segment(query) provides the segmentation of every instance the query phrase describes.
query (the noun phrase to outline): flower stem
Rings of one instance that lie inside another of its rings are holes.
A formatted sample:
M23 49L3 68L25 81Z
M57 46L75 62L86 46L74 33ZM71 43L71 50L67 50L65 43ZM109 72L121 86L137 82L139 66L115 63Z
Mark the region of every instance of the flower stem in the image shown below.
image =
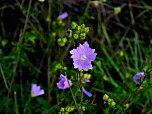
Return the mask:
M71 88L70 85L69 80L68 82L69 86L72 97L74 101L74 102L79 114L81 114L81 112L79 110L76 99L75 98Z
M81 98L80 96L81 100L80 99L81 103L83 102L83 98L82 85L82 80L80 75L82 74L79 74L83 72L78 72L78 83L81 94ZM83 114L82 108L82 104L81 107L81 111L80 109L81 114Z
M18 106L17 101L17 96L15 91L14 94L14 98L15 102L14 100L15 110L15 114L19 114Z

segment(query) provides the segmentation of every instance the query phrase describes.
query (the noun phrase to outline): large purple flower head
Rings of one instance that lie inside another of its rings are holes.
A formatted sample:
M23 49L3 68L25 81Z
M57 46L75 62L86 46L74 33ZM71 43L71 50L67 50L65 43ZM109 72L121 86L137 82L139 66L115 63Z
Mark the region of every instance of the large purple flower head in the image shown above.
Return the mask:
M86 70L91 69L92 69L92 66L91 61L94 61L96 57L97 53L93 53L95 52L95 49L91 49L86 41L83 45L81 43L77 48L70 51L71 55L72 53L71 59L72 57L73 61L74 68L78 68L79 72L80 71L84 69L88 69Z
M140 84L138 80L141 79L139 80L143 81L145 74L144 76L144 72L139 72L135 74L133 78L133 81L137 84L139 85Z
M31 96L34 97L41 95L45 94L44 93L44 90L40 88L41 87L36 85L38 84L32 84L31 91Z
M57 87L60 89L64 89L71 88L69 87L73 85L72 84L71 80L68 80L67 77L62 74L60 76L60 80L57 84Z

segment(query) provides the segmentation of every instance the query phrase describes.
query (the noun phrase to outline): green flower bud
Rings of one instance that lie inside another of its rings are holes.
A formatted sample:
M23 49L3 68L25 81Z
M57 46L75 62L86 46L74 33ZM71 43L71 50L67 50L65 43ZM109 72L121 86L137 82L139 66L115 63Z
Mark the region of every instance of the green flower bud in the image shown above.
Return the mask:
M84 106L79 106L79 109L82 109L84 112L86 109L86 107Z
M61 41L60 46L65 46L65 44L66 43L62 42Z
M86 34L85 33L81 33L80 35L80 39L82 39L82 40L86 38Z
M111 102L113 102L113 99L109 98L108 101L108 105L111 105Z
M64 22L60 19L58 19L58 23L57 21L58 25L62 25L63 23Z
M84 106L82 106L82 110L85 111L86 109L86 107Z
M107 94L104 94L103 99L104 100L106 101L109 97Z
M84 31L86 32L84 33L88 33L89 31L89 27L85 27Z
M73 35L74 39L78 39L79 35L78 37L78 34L75 34Z
M67 42L67 38L65 37L61 40L65 43Z
M62 69L62 66L59 62L57 65L56 63L55 70Z
M62 41L60 37L57 41L58 43Z
M108 81L109 79L105 74L103 77L103 80Z
M6 40L2 40L1 43L2 46L5 47L5 45L9 42Z
M85 24L83 24L82 23L81 28L85 28Z
M63 67L64 70L67 70L67 67Z
M124 56L124 52L121 50L120 49L119 54L121 57Z
M76 29L78 25L76 24L78 23L72 22L71 27L72 29Z
M114 10L114 14L116 14L116 15L120 13L121 11L121 7L115 7Z
M86 73L85 75L84 73L84 77L88 78L89 80L91 78L91 74Z
M78 26L77 29L79 32L81 30L81 26Z
M65 111L63 107L61 107L60 112L64 112Z
M129 104L128 103L124 105L125 110L129 108Z
M111 104L111 106L115 106L116 104L116 102L112 101Z
M66 42L64 42L65 40L65 38L63 42L63 39L59 38L57 41L59 46L64 46Z
M53 32L49 34L49 37L51 37L55 38L56 37L56 33L54 32Z
M74 107L72 106L67 106L65 110L68 112L72 112L74 109Z

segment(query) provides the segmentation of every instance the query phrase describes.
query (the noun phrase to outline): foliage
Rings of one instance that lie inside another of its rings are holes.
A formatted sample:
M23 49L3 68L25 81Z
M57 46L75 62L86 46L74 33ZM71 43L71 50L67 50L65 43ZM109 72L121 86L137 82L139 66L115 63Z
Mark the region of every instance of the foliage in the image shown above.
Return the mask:
M151 105L152 101L152 71L152 19L151 21L152 13L152 8L151 1L137 0L133 0L129 1L125 0L118 1L114 0L98 0L94 1L88 0L38 0L6 1L2 0L0 6L0 78L1 81L0 86L1 90L0 95L0 113L5 114L54 114L56 113L61 114L78 113L95 114L99 113L110 114L117 113L115 114L138 113L152 113ZM95 61L92 61L93 69L84 70L79 72L77 69L74 69L73 62L70 56L70 51L87 41L90 47L97 53ZM65 75L67 79L71 80L72 86L67 87L65 90L61 90L56 86L60 79L60 74ZM31 88L32 84L38 84L44 92L41 96L31 97ZM134 83L133 79L134 75L139 72L144 72L144 78L139 80L140 84ZM61 14L65 12L68 13L67 17L61 18ZM83 93L84 89L90 92ZM83 79L87 79L89 83Z

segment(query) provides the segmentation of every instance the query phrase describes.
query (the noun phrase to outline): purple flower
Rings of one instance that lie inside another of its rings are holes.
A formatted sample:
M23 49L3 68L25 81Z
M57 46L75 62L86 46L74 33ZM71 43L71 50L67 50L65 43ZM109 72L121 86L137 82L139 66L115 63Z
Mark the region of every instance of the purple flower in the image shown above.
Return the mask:
M81 91L89 97L92 97L92 94L84 89Z
M90 80L86 77L84 77L84 82L90 82Z
M64 20L67 16L68 18L68 13L66 12L63 13L58 16L59 19Z
M39 88L41 87L36 85L38 84L32 84L31 91L31 96L34 97L41 95L45 94L44 93L44 90Z
M144 72L139 72L135 74L133 78L133 81L137 84L141 84L137 81L141 79L143 81L145 74L144 76Z
M73 85L72 84L71 80L67 80L67 77L62 74L60 76L60 80L57 84L57 87L60 89L64 89L71 88L69 87Z
M68 29L67 32L68 33L72 32L72 30L70 29Z
M86 70L91 69L92 69L92 66L91 61L94 61L96 57L97 53L93 53L95 52L95 49L91 49L86 41L83 45L80 44L78 48L77 46L77 48L70 51L71 55L72 54L71 58L73 58L73 62L74 68L78 68L79 72L80 71L84 69L88 69Z

